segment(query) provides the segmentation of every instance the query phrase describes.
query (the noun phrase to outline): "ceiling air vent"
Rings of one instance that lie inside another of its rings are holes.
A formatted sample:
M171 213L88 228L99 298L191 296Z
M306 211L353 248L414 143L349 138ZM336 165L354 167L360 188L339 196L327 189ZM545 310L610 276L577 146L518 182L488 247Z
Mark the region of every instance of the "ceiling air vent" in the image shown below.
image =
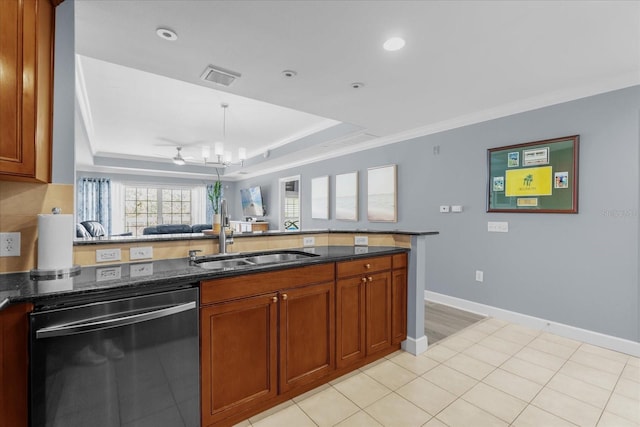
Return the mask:
M227 70L223 68L215 66L209 65L204 71L201 76L201 79L207 81L215 83L221 85L226 86L230 86L236 78L241 77L241 74L233 71Z

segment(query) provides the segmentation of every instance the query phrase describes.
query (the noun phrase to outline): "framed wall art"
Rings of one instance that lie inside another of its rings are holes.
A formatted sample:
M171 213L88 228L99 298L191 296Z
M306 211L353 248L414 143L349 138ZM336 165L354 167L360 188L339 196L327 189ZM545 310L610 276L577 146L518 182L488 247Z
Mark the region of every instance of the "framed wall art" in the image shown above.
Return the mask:
M397 164L372 168L368 168L367 183L367 210L368 220L374 222L397 222Z
M358 221L358 171L355 172L336 175L335 205L336 209L336 219L343 220L354 221Z
M578 213L578 169L579 135L532 142L489 149L487 153L488 169L487 198L487 212L564 213Z
M312 219L329 219L329 176L315 177L311 181L311 202Z

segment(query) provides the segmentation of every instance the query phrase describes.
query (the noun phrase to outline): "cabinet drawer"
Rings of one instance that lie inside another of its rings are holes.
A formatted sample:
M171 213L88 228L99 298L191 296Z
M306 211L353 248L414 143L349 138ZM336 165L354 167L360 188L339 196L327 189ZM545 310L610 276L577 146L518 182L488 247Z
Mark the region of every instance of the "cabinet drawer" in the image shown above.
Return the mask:
M364 258L352 261L339 262L336 269L338 278L346 277L391 269L391 256L381 256L383 257L368 258Z
M397 254L392 256L392 263L393 269L406 268L407 266L407 255L408 254L405 253L401 254Z
M334 263L323 264L259 273L249 273L231 277L201 281L200 292L201 305L230 300L277 291L282 289L298 287L323 282L330 282L334 280Z

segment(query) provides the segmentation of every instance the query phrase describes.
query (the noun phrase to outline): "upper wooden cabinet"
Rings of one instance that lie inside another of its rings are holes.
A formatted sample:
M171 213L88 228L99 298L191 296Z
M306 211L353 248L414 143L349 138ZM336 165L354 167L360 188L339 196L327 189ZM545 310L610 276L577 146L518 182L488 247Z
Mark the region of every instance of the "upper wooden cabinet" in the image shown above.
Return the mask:
M0 6L0 60L2 67L0 74L0 179L42 182L51 182L53 58L55 6L61 1L43 0L11 0L2 2Z

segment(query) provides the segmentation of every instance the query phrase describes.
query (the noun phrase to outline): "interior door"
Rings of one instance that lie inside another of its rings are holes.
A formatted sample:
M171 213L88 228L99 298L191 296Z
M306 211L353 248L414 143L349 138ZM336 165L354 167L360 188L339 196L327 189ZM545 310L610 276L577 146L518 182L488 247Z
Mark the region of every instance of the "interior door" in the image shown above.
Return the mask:
M300 175L280 179L280 214L279 229L286 231L297 231L301 230L301 208Z

